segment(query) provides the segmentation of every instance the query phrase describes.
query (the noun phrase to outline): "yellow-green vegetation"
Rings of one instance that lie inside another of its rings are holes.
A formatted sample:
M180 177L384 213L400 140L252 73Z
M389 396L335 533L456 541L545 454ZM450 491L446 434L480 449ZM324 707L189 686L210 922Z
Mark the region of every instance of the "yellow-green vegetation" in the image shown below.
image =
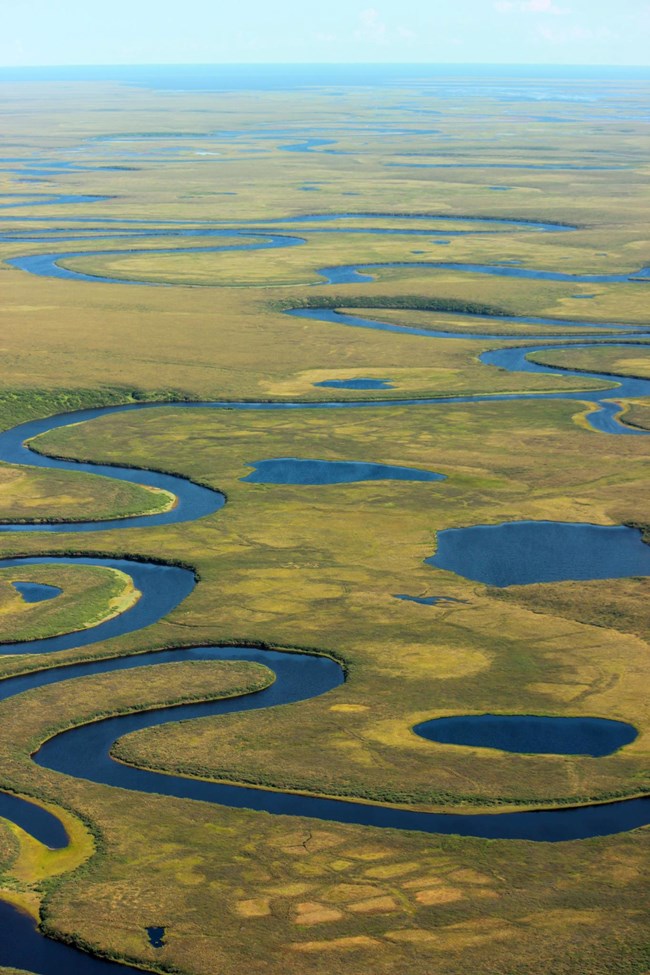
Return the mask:
M131 608L140 596L130 577L119 570L107 567L68 564L64 565L44 564L0 569L0 643L33 640L79 630L96 625ZM12 584L16 581L38 583L57 587L63 590L56 598L34 603L26 602Z
M95 850L95 842L89 827L67 810L49 803L33 799L29 800L35 802L59 818L65 829L69 839L69 846L53 851L12 822L0 819L3 830L8 836L11 847L11 854L2 865L0 876L0 899L9 902L38 921L43 894L52 878L74 871L87 861Z
M127 518L132 515L160 513L174 506L175 499L168 491L75 472L46 472L33 468L19 468L6 465L0 467L0 522L60 522L101 520L105 518Z
M609 580L521 586L515 586L504 589L490 589L490 596L511 603L515 603L539 613L568 619L646 638L650 628L650 607L646 598L647 582L646 578L617 579L614 586Z
M59 722L86 720L110 699L110 712L165 704L170 686L178 683L204 697L236 693L265 683L262 667L212 664L164 665L128 674L114 674L75 680L75 694L62 701L54 688L45 688L2 706L17 724L9 772L25 789L37 783L95 824L97 853L80 867L46 887L41 913L46 929L114 957L177 965L180 969L211 975L216 963L226 975L240 971L243 957L253 974L280 965L297 975L308 966L323 975L350 964L388 973L398 970L406 954L414 971L463 971L492 972L503 964L504 951L513 970L531 974L552 965L557 954L563 959L557 970L568 972L577 957L589 972L640 971L647 958L638 906L644 884L648 831L579 843L552 845L481 841L347 826L259 814L112 789L34 769L27 761L27 749L52 731L51 706L60 701ZM148 947L146 926L166 925L166 946L160 954ZM608 935L614 918L618 938ZM72 846L84 840L77 831ZM20 890L34 889L24 879Z
M642 402L635 401L626 409L623 415L623 421L626 423L644 430L650 430L650 407Z
M6 703L15 716L6 727L2 753L11 757L6 772L17 781L22 777L31 795L41 787L32 783L21 766L31 769L30 752L42 741L65 725L96 720L109 713L123 713L198 700L218 699L252 693L268 686L273 677L260 665L192 661L148 667L145 674L112 674L78 680L67 714L60 709L55 701L34 692ZM103 842L95 821L90 818L95 836L85 823L65 809L40 801L43 806L61 819L70 841L63 849L52 850L16 825L0 818L0 897L39 918L42 910L42 900L53 878L83 868Z
M48 926L128 957L177 965L182 970L211 975L216 970L228 975L242 970L242 958L253 975L277 968L300 975L307 969L323 975L344 971L390 973L402 971L406 958L410 971L439 973L513 971L643 972L648 957L639 905L644 891L648 833L556 846L495 843L300 821L137 795L124 802L124 792L97 788L87 792L86 808L101 827L111 857L94 857L86 872L63 881L46 901ZM144 926L166 923L166 947L157 953L148 946Z
M572 273L628 274L650 263L646 229L650 215L644 125L598 104L599 123L571 102L501 102L426 92L441 139L404 106L414 94L405 89L245 93L155 92L140 88L64 84L0 90L7 139L38 160L81 148L85 169L55 176L38 192L105 195L103 203L2 208L2 224L28 238L41 228L96 234L70 243L1 240L3 354L0 369L0 427L77 408L147 400L383 400L481 393L609 389L594 379L505 372L479 363L480 352L543 332L581 341L592 330L491 322L480 312L647 326L647 285L518 279L407 265L373 272L373 282L328 286L316 272L323 266L391 261L505 264ZM177 472L225 492L226 508L197 522L83 534L2 534L2 556L101 552L196 566L199 582L190 597L156 626L82 649L0 661L0 676L162 648L236 642L327 651L345 664L347 681L328 695L290 706L171 724L124 737L115 748L120 760L173 772L291 790L465 812L596 801L647 792L650 715L645 688L648 647L646 581L629 579L492 589L424 564L442 528L523 519L648 524L648 455L643 438L604 436L587 427L585 399L278 412L168 408L109 416L39 437L33 444L42 453ZM648 829L587 841L553 844L444 837L276 816L115 789L48 771L32 762L29 754L55 731L107 715L244 693L267 686L270 672L249 664L183 662L63 681L0 703L0 786L44 804L62 818L72 841L66 851L48 851L22 831L0 821L0 894L39 917L47 932L117 959L194 974L376 975L645 975L650 968L645 917ZM486 711L617 718L639 728L633 745L599 760L435 745L412 734L413 723L438 715ZM25 639L85 626L136 596L120 576L99 568L40 566L0 573L0 637ZM0 471L0 520L108 518L162 509L171 500L142 488L78 473L4 467ZM441 472L448 480L433 483L367 482L319 487L243 483L253 461L286 456L394 464ZM544 362L614 373L649 376L644 348L566 349L542 353ZM5 258L53 251L84 253L60 262L74 269L177 287L151 287L35 277L5 263ZM457 331L458 339L441 340L289 317L284 309L322 305L400 325ZM223 238L101 237L123 218L224 226ZM168 248L251 244L263 228L307 241L285 250L161 253ZM65 594L43 604L23 604L9 583L18 580L60 584ZM550 233L461 220L467 217L554 221L579 228ZM317 381L360 377L388 378L395 388L370 392L314 387ZM306 131L333 138L345 155L285 152ZM498 162L608 164L611 170L494 170ZM647 98L647 86L621 82L610 89L632 115ZM415 228L407 214L428 214L426 236L371 234L370 229ZM394 593L452 596L466 601L427 606L395 600ZM640 398L625 411L624 421L650 430L649 406ZM477 168L404 169L386 163L455 161ZM292 216L351 212L360 217L293 225ZM3 204L27 190L2 173ZM151 948L145 928L165 926L165 947ZM92 142L93 136L130 135L134 143ZM567 119L566 125L536 119L545 113ZM444 237L468 228L489 233Z
M527 340L530 335L537 336L542 330L545 335L552 335L562 339L566 337L584 339L587 334L591 338L594 332L609 338L620 335L619 331L600 327L592 331L582 325L577 326L528 324L524 322L508 321L491 321L489 308L482 316L478 313L475 317L469 315L450 314L441 309L435 310L418 309L418 298L410 296L406 300L402 309L379 305L379 297L376 306L370 306L367 299L360 295L360 307L339 309L345 313L361 315L365 317L394 325L452 332L457 333L460 340L465 334L477 332L504 339ZM427 299L421 300L422 304L428 303ZM580 323L580 318L576 316L575 321ZM495 309L494 314L498 315L499 311ZM631 332L634 325L630 325Z
M12 831L12 827L9 822L0 819L0 870L5 871L7 867L11 865L15 857L17 849L17 845Z
M635 345L626 350L620 347L610 348L548 351L532 354L531 360L588 372L596 372L650 379L650 343L646 343L646 348Z
M197 567L201 583L171 618L181 620L183 638L242 639L277 645L297 644L334 650L351 670L346 686L324 697L286 708L190 725L173 725L145 734L153 743L136 760L192 773L310 791L431 804L550 803L637 793L645 787L650 719L640 679L647 645L634 635L585 625L579 586L573 587L574 622L495 601L483 587L422 563L435 552L438 529L521 519L577 521L610 524L635 520L646 511L650 461L631 438L605 438L572 422L580 402L521 402L374 408L336 413L323 410L275 412L168 409L103 417L90 425L59 429L41 439L42 446L59 454L88 456L95 443L96 460L111 461L119 455L138 466L172 466L225 492L230 501L220 513L195 523L129 532L135 550L172 560L184 558ZM410 726L435 714L491 710L597 715L630 721L644 732L632 746L605 759L525 756L437 746L414 736ZM367 461L408 466L445 473L447 480L433 483L379 482L324 486L263 485L243 482L253 460L288 456ZM433 608L394 600L393 593L452 595L468 602ZM314 741L325 761L313 761ZM305 734L293 735L296 720Z

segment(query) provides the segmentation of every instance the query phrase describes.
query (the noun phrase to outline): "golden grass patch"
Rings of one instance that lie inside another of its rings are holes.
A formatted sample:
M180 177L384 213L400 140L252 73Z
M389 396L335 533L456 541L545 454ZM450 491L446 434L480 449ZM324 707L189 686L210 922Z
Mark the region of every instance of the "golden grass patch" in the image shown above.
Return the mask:
M455 902L464 899L465 896L462 890L449 886L436 886L434 887L421 890L416 893L415 898L418 903L426 906L437 905L442 905Z
M315 941L305 942L297 944L295 943L290 946L292 950L310 953L312 952L331 951L355 951L377 947L379 946L379 942L375 939L367 936L360 935L334 939L327 941Z
M307 902L301 902L295 905L296 912L295 923L299 925L309 926L341 920L345 915L339 910L316 901L309 901Z
M246 918L264 917L271 914L270 898L266 897L260 897L258 898L252 898L235 902L234 907L235 912L240 916Z
M384 914L393 913L400 909L400 905L394 897L389 895L370 897L369 898L349 904L347 909L354 914Z

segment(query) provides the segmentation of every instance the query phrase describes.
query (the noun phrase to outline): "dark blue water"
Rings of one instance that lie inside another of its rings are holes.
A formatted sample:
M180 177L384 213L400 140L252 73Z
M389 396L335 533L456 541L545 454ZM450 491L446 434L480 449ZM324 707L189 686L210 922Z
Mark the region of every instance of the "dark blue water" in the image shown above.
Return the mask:
M226 660L260 663L273 671L277 680L265 690L239 698L159 709L142 715L146 726L168 723L186 717L196 717L263 708L310 698L327 692L343 683L343 671L339 664L327 658L298 653L262 650L255 648L208 646L195 648L153 651L130 657L102 659L9 677L0 682L0 700L6 700L29 690L91 675L133 670L154 665L189 661ZM0 815L6 815L51 848L65 847L68 841L61 823L55 816L29 801L0 792ZM77 757L83 763L83 770L91 775L96 761L101 763L99 754L93 757L93 732L89 731L90 737L80 744L81 752ZM107 745L102 774L119 775L119 769L124 767L107 758L112 742ZM14 652L12 645L5 652Z
M225 500L222 494L182 478L153 471L54 459L31 452L25 444L25 440L68 424L88 421L109 414L164 407L170 404L136 403L123 406L84 410L26 423L0 434L0 459L6 462L57 469L82 471L166 489L176 496L178 504L172 509L162 514L94 522L47 524L7 524L0 526L0 531L15 532L33 531L50 532L92 531L107 528L120 528L190 521L213 513L222 507ZM315 403L266 403L242 402L174 403L174 409L195 408L254 410L340 409L422 405L440 403L466 403L523 399L590 399L595 405L588 419L593 429L615 435L644 436L646 432L619 424L620 405L608 399L614 394L608 389L603 391L541 394L505 394L451 397L443 400L423 399ZM574 372L567 368L544 366L530 361L527 357L531 352L542 351L553 346L502 347L482 354L480 361L509 371L534 372L572 376L581 382L588 378L599 378L611 384L612 377L604 374ZM459 338L458 333L404 328L357 317L343 315L328 309L300 309L289 313L296 316L360 327L434 337ZM623 397L644 396L650 394L650 381L620 377L615 395ZM581 324L540 319L521 319L521 321L572 325ZM494 338L493 336L471 333L472 337ZM602 327L613 328L628 326L608 325Z
M301 654L243 648L208 647L191 650L173 650L81 664L23 675L2 681L0 692L5 699L28 689L84 675L190 659L248 660L264 664L276 673L275 683L260 693L243 698L183 706L109 719L61 734L44 745L36 757L40 764L79 776L126 788L201 799L214 802L293 815L308 815L339 821L496 837L509 836L553 841L626 829L650 820L650 802L635 800L603 806L548 812L469 816L426 814L337 800L327 800L196 781L149 772L114 763L108 755L113 741L132 730L189 718L259 708L306 699L326 692L342 682L342 670L334 661ZM49 832L43 837L41 819L49 817L30 803L23 803L23 825L44 841L55 845Z
M20 568L31 565L80 565L107 566L121 571L132 578L135 587L141 594L139 599L131 608L108 620L81 631L48 638L21 642L0 644L0 654L41 654L81 647L136 631L154 623L174 609L191 593L196 583L194 573L188 569L175 566L121 559L62 556L42 556L44 557L10 558L0 560L0 569L11 568ZM0 684L0 700L2 689L8 682L3 680Z
M457 832L469 835L554 841L603 834L632 828L650 821L649 801L636 800L548 812L466 816L428 814L337 800L327 800L182 779L117 765L108 757L112 741L130 730L206 714L218 714L304 699L331 689L343 679L339 666L330 661L313 666L317 658L280 654L274 661L266 651L205 648L199 651L172 651L156 655L156 662L188 658L190 654L216 656L220 659L251 659L271 665L276 674L276 684L259 694L231 702L212 702L117 718L68 732L49 741L38 754L38 761L49 767L123 788L177 795L242 807L372 825L420 829L433 832ZM7 652L44 652L76 646L137 629L174 608L195 583L191 573L166 567L147 567L182 574L166 588L159 578L137 577L142 565L88 559L89 564L112 564L129 571L144 596L133 610L86 633L7 647ZM0 436L0 457L16 462L91 471L157 485L168 475L152 474L152 481L144 481L145 472L49 460L29 453L23 445L24 438L75 421L90 420L105 413L152 408L164 404L134 404L127 407L83 412L23 426ZM590 552L579 578L609 577L613 574L646 574L648 549L636 538L635 558L642 547L640 567L630 556L629 529L606 529L580 525L559 527L627 534L608 548L600 561ZM151 664L151 654L141 658L104 661L15 678L1 683L6 697L26 689L89 673ZM599 374L581 374L528 362L526 355L542 347L496 349L482 356L483 363L513 370L601 378ZM52 846L62 842L59 822L30 803L15 797L4 797L16 814L11 817L48 838ZM399 332L453 338L457 333L404 329L320 309L293 313L314 319ZM604 398L612 392L588 394L600 408L591 418L593 428L619 434L627 432L615 420L620 407ZM347 409L352 404L246 403L225 403L175 404L179 408L201 405L212 408L267 409ZM543 581L550 564L553 578L558 578L558 548L567 551L564 537L550 547L546 561L535 548L536 571L530 581ZM483 265L426 265L411 266L453 267L473 271L543 278L550 274L505 266L495 268ZM560 322L549 319L503 318L496 320L595 328L627 328L631 326ZM616 395L647 395L647 380L622 380ZM185 512L184 521L215 509L213 496L205 507ZM539 395L533 398L587 398L584 393ZM506 225L555 230L559 227L504 221ZM401 593L400 598L429 603L445 597L411 597ZM54 560L50 559L6 560L4 566ZM446 402L478 402L487 397L453 397ZM427 400L405 400L386 405L422 405ZM286 237L266 241L263 246L285 246ZM365 278L354 268L337 269L343 276L350 271L360 279ZM510 394L488 398L506 400L529 397ZM355 409L377 406L377 402L355 402ZM439 533L440 557L448 532ZM571 578L575 578L576 557L571 556ZM305 215L300 221L319 221L319 216ZM440 479L441 475L419 471L430 479ZM583 280L580 276L561 275L560 279ZM628 280L628 276L608 276L607 280ZM522 549L529 557L531 549L527 543ZM594 575L602 565L605 575ZM116 631L101 630L115 624ZM125 527L125 522L116 522L114 527ZM581 541L577 548L584 553L585 547ZM51 260L62 255L44 255ZM519 567L519 577L527 571ZM301 463L290 457L292 465ZM325 483L337 483L329 477ZM145 523L155 523L150 516ZM511 558L507 570L512 572Z
M439 743L497 749L515 753L602 756L609 755L636 739L639 732L632 726L623 722L591 717L550 717L546 716L485 714L468 716L457 716L435 719L416 725L413 729L415 733L429 740Z
M344 800L332 800L182 778L135 768L114 762L109 755L113 744L119 738L135 730L198 717L239 712L309 699L337 687L343 680L342 668L332 660L302 653L228 647L207 647L146 653L135 657L95 661L13 677L0 683L0 694L4 700L22 691L89 674L130 669L181 660L206 659L249 661L263 664L275 673L275 682L258 693L239 698L169 707L111 718L66 731L45 742L34 758L38 763L53 770L126 789L196 799L230 806L295 816L308 816L340 822L497 838L518 838L553 842L627 830L650 822L650 800L630 800L602 805L549 811L488 815L432 814ZM23 802L24 827L41 839L43 813L39 811L37 823L32 803Z
M165 776L113 763L109 754L113 740L134 729L210 714L222 714L303 700L336 687L342 680L341 668L333 662L298 654L211 647L193 651L174 650L160 654L60 668L2 681L2 694L7 697L25 690L78 676L181 659L215 659L252 660L270 665L277 681L265 691L229 702L209 702L115 718L69 731L47 742L36 759L49 768L128 789L187 797L239 807L371 825L500 838L523 838L545 841L564 840L617 832L650 823L650 802L644 799L547 812L460 816L423 813L339 800L327 800ZM631 529L525 522L514 527L546 525L543 542L530 527L524 540L488 546L504 557L484 566L485 542L462 543L459 551L449 546L462 574L463 566L497 576L494 586L524 581L534 582L560 578L603 578L648 572L650 550ZM217 510L223 503L223 496L169 475L53 460L32 454L23 445L25 437L75 421L87 420L122 409L108 408L28 424L0 436L0 457L14 462L81 470L168 488L180 499L177 508L165 515L72 526L73 530L161 523L154 520L188 521ZM113 565L129 572L143 595L137 605L116 619L79 634L5 647L5 652L45 652L76 647L145 627L170 611L193 589L194 577L188 570L111 560L59 560ZM389 267L428 267L544 280L577 281L644 281L650 277L647 268L634 275L568 275L503 265L411 264L394 263L379 265L358 265L324 270L334 282L371 280L358 269ZM50 845L62 845L67 840L57 819L28 801L0 795L0 808ZM482 363L516 371L535 371L590 379L603 377L529 363L525 356L541 347L495 349L481 357ZM623 429L616 419L620 407L605 398L613 392L557 394L533 398L577 398L594 400L600 409L590 417L592 428L618 434L643 432ZM452 339L457 333L385 325L318 309L294 314L321 321ZM66 257L85 256L85 252L70 254L33 255L14 259L14 265L43 275L97 281L95 277L64 270L55 262ZM259 238L249 245L195 248L208 251L293 246L305 240L250 228L247 236ZM209 403L205 407L251 409L349 409L346 403L310 404ZM474 217L477 222L500 224L505 231L520 228L555 233L572 228L526 221L493 221ZM177 236L234 234L245 237L244 231L196 227L173 230L157 228L151 234ZM4 206L30 206L43 203L94 202L104 198L75 196L33 197ZM43 970L48 975L64 971L93 972L100 969L74 967L81 956L74 952ZM650 386L646 380L621 380L616 396L647 395ZM561 322L548 320L503 318L495 320L596 328L628 328L632 326ZM434 560L443 556L451 532L489 532L509 526L480 527L439 532L439 550ZM318 223L356 215L305 215L292 221L281 218L267 223ZM346 465L329 462L326 481L305 480L303 468L299 479L272 483L336 483L360 478L331 478L333 468ZM400 230L350 227L349 233L436 233L430 228ZM568 543L566 535L552 539L554 529L589 531L590 542L581 537ZM448 403L530 398L514 394L497 397L454 397ZM1 567L57 561L53 558L4 560ZM445 598L401 595L397 597L430 604ZM410 471L429 481L443 477L432 472ZM399 219L427 221L444 219L424 215ZM19 961L8 962L41 971L21 957ZM314 463L289 458L279 460L293 465ZM40 948L52 945L31 931ZM49 526L43 530L70 531L71 526ZM414 406L428 401L406 400L394 402ZM368 408L379 404L359 401L354 408ZM296 143L296 152L318 148ZM149 404L135 404L125 409L155 408ZM7 530L29 530L30 526L6 526ZM319 232L341 232L341 228L319 228ZM385 467L383 472L409 470ZM549 730L543 747L549 748ZM30 935L19 938L28 945ZM128 235L142 235L142 228ZM458 236L472 231L453 231Z
M605 527L589 524L542 521L521 521L492 525L481 525L440 531L437 536L437 550L435 555L425 560L427 564L488 585L498 587L573 580L608 579L650 575L650 545L643 543L640 530L621 526Z
M52 599L61 594L62 590L55 586L30 582L13 582L12 585L21 595L26 603L36 603Z
M50 524L7 524L0 526L0 531L15 532L33 531L50 532L93 531L106 528L120 528L190 521L213 513L222 507L225 500L222 494L177 476L146 470L54 459L34 453L24 444L27 439L71 423L83 422L114 413L165 407L164 403L136 403L123 406L84 410L26 423L0 434L0 459L6 462L57 469L82 471L166 489L177 497L176 507L161 514L103 521ZM590 399L594 404L594 410L587 419L592 429L616 435L645 436L646 431L622 425L617 419L622 409L611 398L612 390L563 393L473 395L447 398L443 400L423 399L315 403L271 403L241 402L173 403L175 409L193 408L256 410L340 409L422 405L445 402L450 404L523 399ZM555 346L504 347L483 353L480 361L509 371L534 372L571 376L582 383L587 378L596 378L612 384L612 377L604 374L575 372L567 368L544 366L530 361L527 357L530 353L544 351ZM357 317L342 315L330 309L301 309L289 312L294 316L360 327L433 337L458 338L459 333L422 329L404 328ZM616 394L624 398L650 395L650 381L619 377ZM576 325L580 324L547 319L522 319L502 318L497 320ZM493 336L471 333L471 337L493 338ZM602 325L607 328L620 328L629 326ZM574 347L586 347L576 343Z
M226 501L222 493L195 483L184 477L154 471L55 459L35 453L25 443L45 432L76 422L84 422L105 414L107 409L95 410L84 410L24 423L0 434L0 457L4 462L56 469L86 472L132 483L164 489L177 498L174 507L158 514L92 521L44 524L24 523L18 524L0 523L0 533L11 533L31 531L54 533L84 532L110 529L149 526L193 521L218 511Z
M60 820L54 815L45 809L27 799L8 793L0 792L0 816L11 821L52 849L61 849L67 847L69 838ZM0 944L2 940L0 933Z
M39 975L142 975L142 969L101 959L84 953L77 949L42 936L31 918L14 907L0 900L0 966L13 967Z
M161 926L148 926L146 929L151 946L158 949L164 947L165 943L164 939L166 931L165 927Z
M467 600L444 596L430 596L426 597L422 596L416 596L405 594L395 594L394 598L401 600L429 606L441 603L467 603Z
M343 380L328 380L319 382L312 384L316 387L320 387L344 389L370 390L375 389L391 389L396 387L387 380L360 377L358 378Z
M548 811L489 815L433 814L352 801L327 799L182 778L135 768L114 762L109 756L113 742L131 731L197 717L255 709L307 699L326 692L342 682L342 670L334 661L302 654L246 648L203 648L195 651L168 651L167 654L213 654L215 659L252 661L264 664L275 672L275 683L259 693L236 699L187 705L115 717L64 732L47 741L37 753L34 760L45 767L79 777L136 791L190 798L231 806L294 816L311 816L338 822L497 838L519 838L551 842L616 832L650 822L650 800L640 799L602 805ZM121 669L152 662L121 658Z
M253 239L252 243L212 245L188 248L175 248L151 250L139 248L137 253L214 253L234 251L253 251L303 245L307 243L305 239L288 233L278 234L263 228L228 228L224 226L208 228L188 227L166 229L158 228L151 236L162 237L223 236ZM146 280L133 281L123 278L87 273L62 266L59 262L92 256L112 256L131 252L114 248L88 252L75 251L25 255L6 259L9 265L40 276L91 282L117 283L140 286L169 286ZM532 221L493 218L412 216L405 215L402 219L408 222L446 219L472 223L480 222L502 230L516 228L547 233L574 230L569 226ZM386 228L339 227L335 228L318 226L310 229L310 233L334 233L392 235L396 234L421 235L436 233L432 228L409 227L404 229ZM359 266L320 269L317 273L327 278L330 283L346 283L373 279L357 270ZM290 220L283 218L267 220L268 225L283 223L319 223L353 217L381 216L377 214L332 214L327 217L308 215ZM446 235L457 236L493 233L492 229L445 230ZM427 262L408 265L412 267L454 267L476 271L477 265L438 265ZM501 268L484 265L484 273L500 273ZM527 276L548 277L550 272L531 272ZM367 265L373 268L402 266L397 264ZM627 276L613 278L609 276L597 280L628 280ZM596 279L571 276L574 281ZM558 280L564 280L568 276L562 275ZM132 236L143 236L140 231Z
M599 392L560 394L560 398L589 400L594 404L594 410L586 418L590 427L599 432L630 436L647 435L646 431L634 429L619 422L621 408L611 399L612 395L625 399L650 395L650 380L616 376L617 386L615 390L605 390ZM480 362L511 371L551 374L569 376L580 382L585 376L605 382L611 382L614 377L606 373L584 372L574 371L567 367L548 366L531 361L529 355L549 351L554 346L513 347L490 350L481 354ZM608 339L594 343L573 343L571 348L589 348L596 344L614 347L635 347L648 348L648 344L629 339L624 343Z
M278 458L250 463L255 471L242 479L242 481L267 484L314 485L327 485L365 481L393 480L414 481L438 481L446 479L446 475L412 468L360 462L331 461L291 458Z

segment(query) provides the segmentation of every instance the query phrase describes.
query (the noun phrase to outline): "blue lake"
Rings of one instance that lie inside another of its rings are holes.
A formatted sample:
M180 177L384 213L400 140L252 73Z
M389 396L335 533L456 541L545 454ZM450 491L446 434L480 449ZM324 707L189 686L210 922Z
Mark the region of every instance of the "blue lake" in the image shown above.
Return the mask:
M62 590L58 587L49 585L30 582L13 582L12 585L21 595L24 601L30 603L36 603L52 599L61 594Z
M519 521L490 526L483 525L439 531L437 538L438 547L435 555L425 560L427 564L453 572L466 578L496 587L573 580L608 579L650 575L650 545L643 543L640 530L621 526L605 527L588 524L541 521Z
M638 734L634 727L624 722L590 717L561 718L544 716L483 714L485 715L457 716L435 719L416 725L413 729L416 734L429 740L440 743L498 749L518 753L602 756L608 755L635 740Z
M250 463L256 469L241 481L269 484L312 485L324 485L365 481L392 480L417 481L436 481L445 480L446 476L438 473L405 467L357 462L345 462L290 458L277 458Z

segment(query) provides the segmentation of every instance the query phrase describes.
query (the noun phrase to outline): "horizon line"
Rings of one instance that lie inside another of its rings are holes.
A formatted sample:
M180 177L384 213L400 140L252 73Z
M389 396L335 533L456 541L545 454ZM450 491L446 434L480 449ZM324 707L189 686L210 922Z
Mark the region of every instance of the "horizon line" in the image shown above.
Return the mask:
M646 64L619 62L559 62L537 61L520 62L516 61L315 61L221 61L215 62L199 61L195 62L157 61L87 62L20 64L0 64L0 70L19 70L35 68L113 68L136 67L208 67L212 68L237 67L388 67L474 67L573 67L577 68L594 67L614 67L650 70L650 63Z

